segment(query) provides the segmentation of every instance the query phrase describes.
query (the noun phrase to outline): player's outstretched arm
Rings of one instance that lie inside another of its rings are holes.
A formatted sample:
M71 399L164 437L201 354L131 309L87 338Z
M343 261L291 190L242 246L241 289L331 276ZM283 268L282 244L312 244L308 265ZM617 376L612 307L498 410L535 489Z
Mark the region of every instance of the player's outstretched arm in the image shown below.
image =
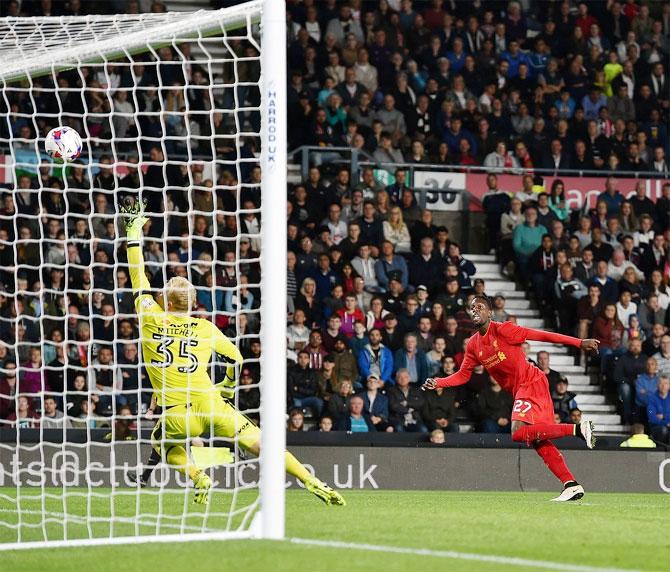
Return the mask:
M421 388L423 390L433 390L439 388L454 387L467 383L471 377L473 370L479 363L470 347L468 345L463 362L457 372L447 377L441 378L427 378Z
M586 338L588 339L583 339L582 338L580 348L585 351L598 353L600 340L596 339L592 339Z
M145 273L144 262L141 245L143 234L142 230L144 225L148 220L143 211L143 205L139 200L128 197L119 206L119 210L124 216L124 221L128 246L128 259L130 275L133 292L136 296L150 289L150 284Z
M229 363L226 369L226 373L223 380L215 384L215 387L220 388L222 395L227 399L232 399L234 395L234 389L236 385L235 364L242 364L243 358L237 346L230 341L214 324L211 324L214 344L214 351L219 355L224 357Z
M526 338L527 340L536 341L540 341L577 347L585 351L593 351L597 352L600 341L596 339L582 339L557 333L525 328Z
M428 391L437 389L437 380L434 378L427 378L422 385L421 388L424 391Z
M235 373L235 365L228 365L226 368L226 372L223 380L213 385L220 391L222 396L226 399L232 400L234 397L234 392L237 381Z
M225 357L229 362L238 363L242 362L243 358L238 347L234 344L213 324L211 324L213 333L214 350L217 354Z
M467 371L462 368L459 371L447 377L441 378L427 378L422 386L422 390L432 390L438 388L452 387L462 385L468 382L471 376L472 370Z

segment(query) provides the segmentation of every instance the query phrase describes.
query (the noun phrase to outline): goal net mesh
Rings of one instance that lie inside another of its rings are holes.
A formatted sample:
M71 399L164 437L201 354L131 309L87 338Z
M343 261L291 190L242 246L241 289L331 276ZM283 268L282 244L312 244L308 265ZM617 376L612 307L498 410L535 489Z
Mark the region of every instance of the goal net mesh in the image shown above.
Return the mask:
M161 411L150 414L153 391L147 375L130 281L125 233L117 202L124 194L144 198L151 223L144 229L143 252L151 289L159 290L172 276L186 276L197 289L197 316L208 318L240 348L245 360L236 372L240 384L233 399L236 406L253 420L259 419L260 340L260 186L259 139L261 124L260 1L234 8L208 12L52 18L6 18L0 21L0 522L0 544L197 533L247 534L259 504L257 459L245 456L235 439L188 438L186 449L206 449L214 460L203 465L216 483L208 505L194 505L191 480L161 462L141 489L132 478L146 468L151 449L151 433ZM44 138L51 128L64 125L78 130L84 145L79 161L65 166L52 163L44 152ZM208 369L214 382L222 380L226 363L214 355ZM223 466L216 460L223 445L231 450L234 459Z

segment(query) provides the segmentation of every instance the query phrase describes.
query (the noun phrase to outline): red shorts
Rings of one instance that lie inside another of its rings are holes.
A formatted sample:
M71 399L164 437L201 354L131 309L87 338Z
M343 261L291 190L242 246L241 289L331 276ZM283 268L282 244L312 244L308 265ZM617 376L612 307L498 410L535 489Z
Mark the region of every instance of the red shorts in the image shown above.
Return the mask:
M530 425L541 423L554 424L554 409L546 377L542 379L537 378L519 387L514 395L514 402L511 417L512 421L520 421Z

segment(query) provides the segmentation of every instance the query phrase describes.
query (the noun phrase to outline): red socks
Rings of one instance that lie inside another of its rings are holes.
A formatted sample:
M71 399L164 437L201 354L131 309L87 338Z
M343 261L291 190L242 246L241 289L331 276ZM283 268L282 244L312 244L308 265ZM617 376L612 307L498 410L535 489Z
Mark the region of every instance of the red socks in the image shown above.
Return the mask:
M536 441L542 441L555 439L568 436L574 436L575 425L571 424L538 424L534 425L525 425L515 431L512 435L513 442L525 442L529 447Z
M575 481L574 477L568 468L562 455L558 449L548 440L575 435L575 425L571 424L538 424L536 425L525 425L515 431L512 435L512 439L516 442L524 442L529 446L533 446L538 454L552 473L564 484L569 481Z
M551 472L564 484L570 481L575 481L575 478L567 466L563 456L552 442L544 440L534 445L535 450L542 459ZM556 425L557 428L563 425Z

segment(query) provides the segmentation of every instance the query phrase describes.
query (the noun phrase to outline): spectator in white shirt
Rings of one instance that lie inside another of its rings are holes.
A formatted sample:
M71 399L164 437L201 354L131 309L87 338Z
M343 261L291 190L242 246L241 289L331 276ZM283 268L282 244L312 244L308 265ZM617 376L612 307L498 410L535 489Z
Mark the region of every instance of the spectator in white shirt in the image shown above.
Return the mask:
M522 189L516 192L514 196L521 201L524 206L527 207L535 204L538 200L538 193L535 193L534 188L534 181L532 176L527 174L522 177Z
M113 124L115 131L115 137L120 138L126 138L129 127L133 124L135 120L133 116L134 107L128 100L128 92L121 90L116 92L113 101Z
M382 132L381 137L380 144L374 152L373 157L374 160L380 163L401 163L405 161L402 153L398 148L393 147L391 135L387 132Z
M490 168L511 168L518 169L519 165L518 160L511 153L507 151L506 142L500 141L496 146L496 150L486 155L484 162L484 166Z
M384 131L391 134L392 139L397 139L405 135L407 131L404 115L395 108L395 100L394 96L390 94L385 94L382 107L375 112L374 119L379 120L382 124Z
M634 244L637 248L642 244L652 244L655 234L653 227L654 222L652 217L647 214L643 214L640 218L640 229L633 234Z
M616 248L613 253L610 261L608 264L608 276L619 282L628 268L633 268L639 280L644 280L645 277L641 270L632 262L625 259L625 255L622 248ZM622 323L627 324L627 321L622 321Z
M328 54L328 59L329 65L325 67L325 72L327 76L333 78L336 84L342 83L345 79L345 72L346 68L340 64L340 59L338 51L334 50Z
M653 355L658 364L658 373L662 376L670 376L670 335L665 334L661 339L660 346L660 351Z
M665 152L662 146L658 146L654 148L654 153L652 165L651 164L652 169L651 170L660 174L663 176L667 177L668 175L669 168L665 158Z
M662 273L658 270L653 270L650 276L648 288L648 296L655 295L658 297L659 304L662 309L667 309L670 304L670 289L664 282Z
M380 291L375 269L375 260L370 257L370 248L368 244L363 244L358 249L359 255L355 257L351 260L351 265L359 276L363 278L365 287L369 291Z
M629 320L632 315L637 315L637 304L631 301L632 296L629 290L622 290L619 295L619 300L616 304L617 316L622 324L629 324Z
M297 351L301 350L306 346L309 340L310 330L305 324L306 318L304 311L301 309L296 309L293 315L293 322L287 329L287 345L289 349Z
M592 241L591 230L591 220L589 216L581 216L579 220L579 226L577 230L573 233L578 238L580 242L580 246L582 249L589 245Z
M409 231L403 217L400 207L396 206L391 209L390 213L389 220L383 222L383 230L384 238L393 244L397 253L411 253L411 239Z
M363 191L359 189L354 189L351 193L351 203L344 206L341 213L341 218L348 223L363 216L364 196Z
M260 222L257 216L258 210L252 200L244 200L243 207L246 212L243 217L241 231L249 236L249 240L251 245L251 249L256 252L260 252Z
M347 4L343 4L340 8L339 16L329 21L326 31L326 35L332 34L337 41L338 45L342 45L346 36L351 33L354 34L359 43L363 43L365 39L360 23L353 19L351 7Z
M71 427L70 421L58 407L55 398L48 394L44 399L44 409L42 413L41 426L46 429L57 429L65 427Z
M378 73L376 67L369 63L369 54L366 48L361 48L358 52L358 57L354 67L356 74L356 80L361 83L373 94L377 91L378 85Z
M306 11L306 20L304 26L309 35L315 42L319 43L321 39L322 32L318 17L317 9L313 6L309 6Z
M329 227L332 241L335 245L339 245L340 242L346 238L348 230L346 222L341 219L341 208L338 204L334 203L328 207L328 217L321 223Z
M106 63L105 68L95 73L95 80L99 83L101 88L105 88L112 92L117 90L119 88L121 81L121 75L118 67Z

